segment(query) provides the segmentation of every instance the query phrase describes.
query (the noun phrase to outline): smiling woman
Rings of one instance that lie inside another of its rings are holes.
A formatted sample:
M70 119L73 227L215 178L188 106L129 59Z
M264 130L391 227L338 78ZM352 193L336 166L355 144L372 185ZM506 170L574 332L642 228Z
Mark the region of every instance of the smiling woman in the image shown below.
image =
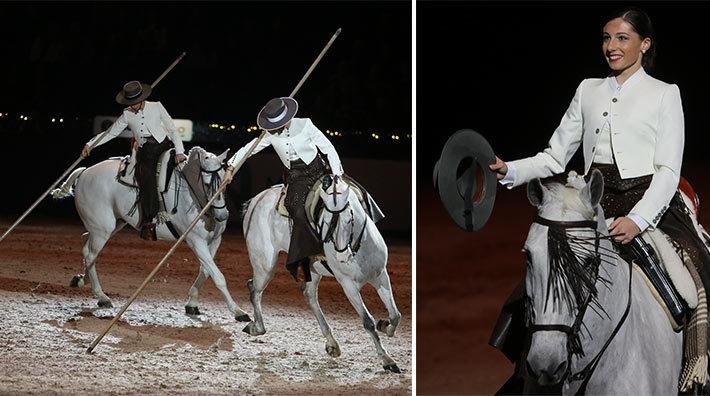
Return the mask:
M418 7L418 15L427 15L418 25L418 69L440 77L434 82L420 77L417 86L420 111L417 122L417 159L419 179L417 225L417 263L418 281L417 304L421 318L436 312L442 319L432 323L418 321L417 388L423 393L521 394L542 383L555 386L554 392L573 392L579 385L565 367L546 361L530 366L526 354L525 302L534 292L522 285L508 302L504 298L524 275L523 236L535 213L524 210L525 191L499 191L489 223L475 235L460 233L446 216L428 178L447 137L457 129L472 128L486 137L499 156L524 159L506 162L498 160L493 167L500 181L510 188L572 170L588 175L598 168L604 180L604 193L600 198L616 249L627 259L641 263L649 257L636 258L630 247L651 229L663 230L692 258L698 286L706 287L707 251L696 234L677 192L682 168L687 176L702 172L694 156L706 135L697 120L702 117L706 98L696 87L704 85L706 75L688 55L702 47L699 32L706 11L700 7L671 8L649 3L643 5L658 28L656 36L648 14L638 9L626 9L603 18L610 11L608 4L574 3L478 3L470 5L455 4ZM686 322L685 342L703 353L684 352L685 367L670 362L682 374L683 386L704 383L702 370L692 379L693 365L703 368L706 335L702 315L690 314L701 320ZM561 321L533 321L547 328L539 337L566 340L565 333L552 328ZM502 304L506 313L501 316L501 329L491 341L504 350L505 356L491 349L487 342ZM457 62L464 41L474 54L474 62ZM639 358L637 370L648 370L659 357ZM511 370L510 363L516 364L524 380L515 377L501 388ZM595 340L607 336L593 326L587 326ZM638 331L651 331L670 324L662 321ZM585 345L588 360L600 351ZM444 68L434 65L447 55L451 58ZM593 318L585 316L583 325L591 325ZM658 49L657 68L651 69ZM538 371L527 377L529 366ZM449 45L446 37L458 37ZM427 117L431 113L447 117ZM550 390L537 388L532 393Z

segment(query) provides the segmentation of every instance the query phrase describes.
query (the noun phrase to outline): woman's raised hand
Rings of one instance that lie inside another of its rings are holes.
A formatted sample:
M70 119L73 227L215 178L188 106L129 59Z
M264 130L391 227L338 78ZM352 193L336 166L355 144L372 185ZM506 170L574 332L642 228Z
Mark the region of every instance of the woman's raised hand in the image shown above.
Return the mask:
M489 165L489 167L492 171L496 172L496 176L498 180L500 180L504 178L508 171L508 168L506 164L500 158L496 156L496 162L493 164Z

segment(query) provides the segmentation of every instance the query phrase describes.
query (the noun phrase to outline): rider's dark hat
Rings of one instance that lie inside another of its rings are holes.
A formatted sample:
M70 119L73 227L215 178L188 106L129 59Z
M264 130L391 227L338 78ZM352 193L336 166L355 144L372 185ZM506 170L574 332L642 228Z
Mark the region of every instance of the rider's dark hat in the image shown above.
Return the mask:
M440 158L434 168L434 185L440 199L450 216L459 227L467 231L478 231L484 226L491 215L496 194L497 180L495 173L488 166L495 163L495 154L486 139L478 133L469 129L456 131L445 144Z

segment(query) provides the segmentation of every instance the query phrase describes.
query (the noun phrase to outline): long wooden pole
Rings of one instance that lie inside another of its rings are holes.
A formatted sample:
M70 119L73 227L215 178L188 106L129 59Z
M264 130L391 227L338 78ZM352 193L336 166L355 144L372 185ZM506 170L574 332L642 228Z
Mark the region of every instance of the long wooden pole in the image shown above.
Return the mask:
M55 182L51 184L49 188L39 196L39 197L0 237L0 242L6 238L14 229L18 225L22 222L27 215L57 186L84 158L83 156L79 156L64 172ZM186 54L184 51L151 85L151 87L155 87L174 67ZM110 130L109 128L101 134L101 136L88 148L91 150L102 141Z
M117 313L103 332L98 336L94 340L87 349L86 353L91 353L96 346L118 320L138 295L174 252L179 244L185 239L188 233L192 230L199 220L207 211L211 206L215 200L227 186L229 178L225 178L219 186L215 193L200 212L194 219L180 237L133 294ZM342 30L339 28L331 38L297 85L295 89L291 92L290 97L294 96L335 40ZM266 131L262 130L261 134L248 150L245 155L233 169L227 170L227 172L231 172L230 176L239 169L260 141L265 135Z

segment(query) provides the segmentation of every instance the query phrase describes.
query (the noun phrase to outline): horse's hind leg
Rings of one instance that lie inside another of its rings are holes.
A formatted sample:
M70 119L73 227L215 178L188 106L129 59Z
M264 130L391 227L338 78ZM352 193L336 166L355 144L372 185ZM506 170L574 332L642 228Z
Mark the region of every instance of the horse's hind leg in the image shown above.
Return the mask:
M254 312L254 320L244 327L243 331L251 335L261 335L266 332L263 319L261 301L263 293L268 284L274 276L278 259L278 251L265 252L254 249L248 249L253 272L253 278L246 282L250 292L250 298Z
M339 357L341 353L339 346L332 334L331 329L324 316L318 300L318 286L322 276L316 272L312 272L312 282L302 282L302 291L313 313L317 320L323 335L326 337L326 352L333 357Z
M228 306L229 310L233 313L236 320L245 322L250 320L249 315L239 307L232 298L226 286L226 280L214 261L210 250L205 242L198 237L196 238L188 238L188 243L199 259L201 266L201 271L204 269L208 275L212 278L215 285L222 294Z
M360 294L360 287L351 280L349 279L338 279L348 299L360 316L363 322L363 326L373 340L378 354L382 359L384 364L383 366L385 370L397 373L401 372L396 363L388 354L382 345L381 341L375 327L374 319L364 304L364 302Z
M114 307L108 296L104 293L100 285L96 269L96 258L112 234L107 232L93 231L95 232L89 232L83 247L83 252L86 277L88 277L91 284L92 291L98 300L98 307Z
M376 329L391 337L394 335L401 318L401 314L397 308L394 299L390 279L385 267L382 271L373 281L369 282L377 291L380 298L386 307L389 315L389 319L381 319L377 322Z

